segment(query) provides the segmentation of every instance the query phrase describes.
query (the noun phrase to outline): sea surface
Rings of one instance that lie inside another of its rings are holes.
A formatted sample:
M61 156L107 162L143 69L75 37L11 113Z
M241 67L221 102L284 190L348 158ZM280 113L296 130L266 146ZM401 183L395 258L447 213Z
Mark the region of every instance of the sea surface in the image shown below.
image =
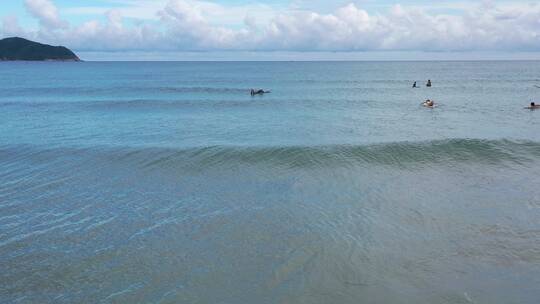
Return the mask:
M540 62L248 62L0 63L0 303L443 303L536 304L540 302L540 112L523 109L532 101L540 102ZM249 88L269 89L271 94L251 97ZM419 105L427 98L437 101L433 110ZM432 79L433 87L425 88L426 79ZM415 80L421 88L410 88Z

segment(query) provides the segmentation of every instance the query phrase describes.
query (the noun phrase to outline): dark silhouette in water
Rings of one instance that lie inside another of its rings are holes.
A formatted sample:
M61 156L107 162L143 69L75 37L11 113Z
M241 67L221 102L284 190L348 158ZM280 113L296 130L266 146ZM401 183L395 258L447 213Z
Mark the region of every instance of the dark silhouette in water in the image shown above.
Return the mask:
M417 88L417 82L415 81L412 86L413 88Z
M530 109L532 110L536 109L540 109L540 105L536 105L535 102L531 102L529 107L526 107L526 109Z
M259 89L257 90L251 89L251 93L250 91L251 96L258 95L267 94L265 93L270 93L270 91L264 91L263 89Z
M431 80L428 80L427 84L426 85L427 87L431 87L432 85Z
M13 37L0 40L0 61L77 61L81 60L72 51L65 47L61 46L54 46L42 44L17 37Z

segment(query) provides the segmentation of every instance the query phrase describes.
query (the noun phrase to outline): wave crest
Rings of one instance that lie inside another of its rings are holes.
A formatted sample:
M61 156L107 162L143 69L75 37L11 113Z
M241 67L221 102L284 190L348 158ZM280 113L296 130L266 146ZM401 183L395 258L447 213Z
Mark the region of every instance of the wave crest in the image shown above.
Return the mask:
M238 146L216 146L187 148L127 147L56 148L45 148L29 145L0 147L0 164L16 161L57 159L63 156L73 158L91 158L93 162L102 161L117 163L126 163L132 166L148 169L157 169L178 167L198 169L212 167L233 167L237 165L267 165L292 168L303 167L322 167L364 165L379 165L397 167L410 167L454 163L502 164L509 163L522 165L537 160L540 155L540 143L524 141L466 139L451 139L422 142L401 142L381 144L359 145L293 146L246 147Z

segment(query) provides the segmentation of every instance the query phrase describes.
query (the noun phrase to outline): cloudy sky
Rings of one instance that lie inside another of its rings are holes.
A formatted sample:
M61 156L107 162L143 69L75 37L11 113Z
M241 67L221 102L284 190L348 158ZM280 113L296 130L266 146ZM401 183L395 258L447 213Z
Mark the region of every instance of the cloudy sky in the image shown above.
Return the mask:
M18 36L56 45L66 45L82 55L83 59L196 59L200 58L221 59L402 59L450 59L454 58L487 59L540 59L540 1L524 1L486 0L482 1L370 0L329 1L315 0L89 0L82 1L63 0L0 0L0 38Z

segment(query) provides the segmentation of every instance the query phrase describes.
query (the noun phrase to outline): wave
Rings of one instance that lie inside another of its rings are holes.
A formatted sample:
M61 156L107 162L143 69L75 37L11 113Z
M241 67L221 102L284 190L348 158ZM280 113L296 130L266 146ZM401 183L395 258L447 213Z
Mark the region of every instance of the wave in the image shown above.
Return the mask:
M107 110L114 109L118 110L143 108L146 110L158 110L161 108L170 108L213 107L220 106L227 107L267 106L274 106L277 104L283 104L304 106L307 103L312 106L321 104L326 105L330 103L333 105L357 103L372 103L377 101L371 99L367 100L359 100L353 97L347 98L343 98L338 101L329 101L325 98L312 98L308 101L304 98L288 98L284 100L274 99L270 96L266 96L262 99L260 96L252 97L248 93L229 98L220 96L215 98L191 98L188 96L179 96L172 98L153 99L151 98L137 98L135 99L127 98L92 100L87 100L81 99L73 101L57 100L42 100L38 101L32 100L16 100L0 101L0 108L4 107L23 108L41 108L58 107L62 109L70 108L97 109Z
M56 96L73 95L77 96L84 95L106 95L115 94L120 92L139 93L151 93L153 94L157 92L168 93L193 93L216 94L239 93L249 93L249 88L227 87L188 86L160 86L156 87L150 86L118 86L116 87L22 87L5 89L3 93L4 96L36 96L49 95Z
M221 94L228 93L240 93L249 94L249 88L243 88L221 87L161 87L156 89L162 92L186 93L217 93ZM148 91L152 91L156 88L147 88Z
M380 144L358 145L294 146L247 147L243 146L217 146L182 148L140 147L111 147L103 146L84 148L71 147L47 148L30 145L0 146L0 166L16 162L31 160L41 162L49 160L60 161L63 156L71 161L82 158L93 163L98 162L123 163L133 167L155 170L170 168L198 169L217 167L234 167L240 165L265 165L289 168L311 167L318 168L341 166L378 165L402 168L418 168L440 164L444 165L460 163L469 163L489 165L526 165L538 160L540 156L540 143L527 141L466 139L451 139L420 142L399 142Z
M198 106L217 106L221 105L232 106L241 106L246 105L246 100L220 99L205 99L201 100L183 99L142 99L127 99L105 100L89 100L67 101L0 101L0 108L5 107L32 108L39 108L60 107L64 109L69 107L74 108L103 109L129 109L144 108L159 109L163 107L168 108L178 108Z

